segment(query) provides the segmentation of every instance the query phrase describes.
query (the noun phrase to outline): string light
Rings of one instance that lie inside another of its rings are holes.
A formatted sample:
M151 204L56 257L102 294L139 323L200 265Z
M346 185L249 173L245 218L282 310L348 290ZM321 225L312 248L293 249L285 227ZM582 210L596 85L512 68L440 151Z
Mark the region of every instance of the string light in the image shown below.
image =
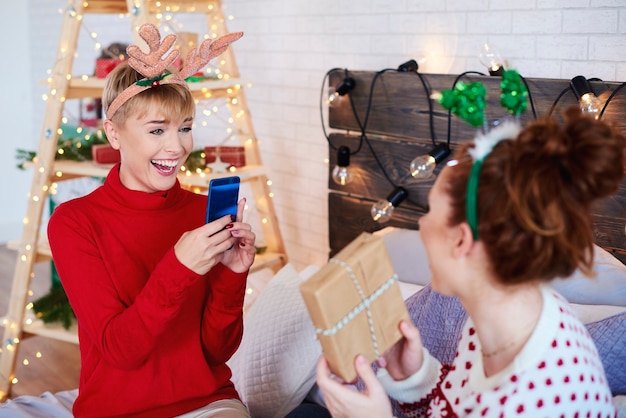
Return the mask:
M59 95L59 91L53 83L54 77L62 76L68 81L72 79L72 75L68 73L63 75L58 74L53 75L51 70L47 70L49 91L41 95L42 101L55 100L63 104L67 98ZM242 119L246 114L245 109L239 109L235 114L235 118L228 118L226 131L229 135L235 130L232 126L236 123L236 119ZM69 59L75 59L77 55L69 52L68 47L61 47L54 66L61 61ZM240 106L237 96L242 86L238 84L232 88L228 88L228 93L231 97L229 103L233 106ZM84 23L80 27L88 32L89 38L93 41L95 50L102 50L102 45L98 39L98 33L88 30ZM216 79L230 79L230 75L222 72L219 68L207 69L206 73ZM78 20L82 20L82 16L74 6L69 6L61 13L66 13L71 17ZM63 129L57 129L46 129L43 136L47 139L56 139L54 134L63 135ZM21 254L20 261L27 262L32 256L32 246L28 244L24 247L25 253ZM6 341L6 350L13 351L20 342L20 338L16 337ZM161 17L172 30L176 20L169 14ZM18 322L11 322L6 318L1 322L9 329L18 329ZM219 109L218 105L214 105L211 111L201 113L206 116L215 116ZM140 4L134 4L131 11L133 16L138 16L141 12ZM52 183L49 189L46 185L42 191L52 193L56 192L57 183ZM206 171L199 169L195 169L194 173L202 178L206 177ZM36 202L44 201L42 195L33 195L32 200ZM32 364L31 360L24 358L21 363L27 367ZM251 145L255 139L249 137L244 141L247 146ZM64 174L60 171L55 171L53 175L60 179ZM23 322L28 325L33 323L33 318L26 318ZM12 384L17 384L19 379L14 376L10 379ZM84 74L79 77L84 81L90 79L88 75ZM28 217L23 217L23 225L29 224ZM42 359L42 352L37 352L35 358ZM46 170L41 166L36 169L43 174ZM216 38L216 34L212 33L204 37ZM200 194L203 190L198 187L193 190ZM81 134L84 130L78 126L77 133ZM32 310L33 304L29 303L26 308ZM270 220L263 218L262 223L267 224ZM67 123L68 119L65 115L62 122ZM185 171L185 175L192 175L191 171ZM76 147L80 148L83 144L77 142ZM208 5L209 10L213 10L214 5ZM231 171L236 171L236 167L231 167ZM267 180L267 185L271 186L271 181ZM221 59L220 64L224 65L225 61ZM129 16L120 14L120 18ZM4 396L5 392L0 392L0 396ZM61 148L59 154L65 153ZM206 89L209 98L211 93ZM29 294L31 297L33 292L29 290ZM193 5L190 10L195 11ZM263 203L263 198L258 200ZM230 15L229 20L234 19ZM215 24L211 28L216 29ZM198 102L199 107L203 104ZM249 209L247 204L245 210ZM87 135L84 140L88 140ZM36 162L36 158L32 160Z

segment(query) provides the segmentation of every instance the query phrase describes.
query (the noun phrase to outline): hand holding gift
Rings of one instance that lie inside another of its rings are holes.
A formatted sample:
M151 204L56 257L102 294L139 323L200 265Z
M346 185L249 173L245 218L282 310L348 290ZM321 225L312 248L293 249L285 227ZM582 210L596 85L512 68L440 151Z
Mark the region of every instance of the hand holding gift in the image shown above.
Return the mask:
M357 355L361 354L370 362L380 358L382 354L403 337L398 326L402 320L411 320L401 295L397 279L383 240L369 233L362 233L333 258L313 276L301 285L300 290L318 335L325 356L332 372L347 382L354 381L357 375L354 366L354 361Z

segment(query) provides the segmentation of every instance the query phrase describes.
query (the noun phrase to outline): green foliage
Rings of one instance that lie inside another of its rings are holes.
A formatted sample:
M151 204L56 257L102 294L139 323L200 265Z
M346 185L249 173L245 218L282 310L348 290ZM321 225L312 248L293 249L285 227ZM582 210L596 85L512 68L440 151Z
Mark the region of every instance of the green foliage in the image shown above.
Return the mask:
M86 132L85 129L78 127L62 126L62 133L59 137L57 144L57 152L55 158L57 160L85 161L92 160L92 145L109 144L104 131L100 130ZM185 164L188 170L193 171L205 168L204 154L202 148L191 152ZM36 156L36 152L22 149L17 149L16 158L18 162L17 167L20 169L25 169L24 164L33 161Z
M92 151L91 146L99 144L105 144L109 143L103 130L89 131L80 127L73 127L65 125L62 128L62 134L58 136L57 147L56 160L61 160L84 161L92 159ZM17 149L17 153L16 157L18 161L17 168L24 169L24 163L32 161L36 156L36 152L22 149Z
M75 315L71 307L66 294L61 286L52 286L48 294L45 295L33 302L33 310L38 318L42 320L45 323L51 323L60 322L65 329L69 329L76 319Z

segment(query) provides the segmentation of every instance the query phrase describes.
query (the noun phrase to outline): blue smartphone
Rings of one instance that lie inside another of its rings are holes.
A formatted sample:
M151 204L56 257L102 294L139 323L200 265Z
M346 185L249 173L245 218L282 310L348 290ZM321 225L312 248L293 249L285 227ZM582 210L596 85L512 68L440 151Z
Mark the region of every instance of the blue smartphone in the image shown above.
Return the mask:
M218 178L210 180L208 192L208 198L206 220L207 223L211 222L226 215L231 215L236 218L240 181L239 176L232 176L230 177Z

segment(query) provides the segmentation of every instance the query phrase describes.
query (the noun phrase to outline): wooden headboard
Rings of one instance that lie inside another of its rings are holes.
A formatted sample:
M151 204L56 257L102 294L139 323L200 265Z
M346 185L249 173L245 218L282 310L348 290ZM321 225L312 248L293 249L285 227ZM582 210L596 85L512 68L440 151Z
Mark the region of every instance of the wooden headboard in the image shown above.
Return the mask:
M409 166L412 159L419 155L427 154L433 147L432 132L437 143L447 141L449 129L452 150L460 143L473 139L476 131L466 122L454 116L449 119L449 113L433 100L429 102L426 90L433 92L452 88L457 80L483 82L487 90L487 119L498 119L507 115L499 103L501 78L471 74L451 75L424 74L421 79L416 72L400 72L395 70L378 73L371 71L348 71L349 76L356 81L355 87L346 95L338 97L328 109L329 145L329 235L330 257L363 231L372 232L388 226L418 229L417 219L425 212L428 191L435 179L419 183L409 175ZM617 194L599 203L594 209L595 233L596 243L626 263L626 176ZM530 78L526 81L536 116L548 113L554 106L554 115L578 102L569 87L570 80ZM592 89L603 102L615 92L602 117L611 118L626 132L626 89L620 93L622 83L591 81ZM393 218L385 224L374 222L369 213L373 203L388 196L395 186L405 187L409 194L408 199L395 209ZM353 153L360 145L360 151L350 157L350 169L356 173L354 181L345 186L336 185L330 174L337 161L337 147L347 145ZM345 70L332 70L327 77L330 88L337 85L347 76ZM522 114L522 122L533 119L533 106L529 105L527 111ZM360 141L361 126L366 122L366 141ZM440 170L440 163L434 174Z

